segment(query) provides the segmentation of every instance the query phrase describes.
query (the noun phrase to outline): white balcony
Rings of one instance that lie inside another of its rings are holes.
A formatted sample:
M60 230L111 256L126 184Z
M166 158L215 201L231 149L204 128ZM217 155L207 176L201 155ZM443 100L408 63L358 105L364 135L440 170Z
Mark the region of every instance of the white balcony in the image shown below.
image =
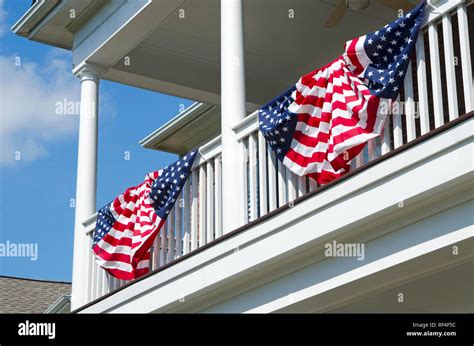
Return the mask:
M414 283L421 278L450 267L457 268L472 260L472 192L469 185L473 175L472 118L472 99L472 71L470 60L469 35L465 5L458 2L445 6L445 13L432 13L420 37L399 98L402 107L394 110L386 123L383 137L373 140L353 162L353 173L322 188L312 180L295 176L278 161L258 130L257 111L232 127L241 148L241 181L236 182L246 197L244 206L235 206L236 213L243 209L243 227L223 235L222 204L235 202L222 200L222 176L220 135L201 146L199 159L181 195L183 208L176 206L153 245L151 263L152 273L137 282L122 282L110 277L94 263L89 245L83 250L89 254L87 297L92 302L82 312L162 312L185 311L245 312L298 311L336 311L361 298L349 290L360 286L365 296L370 292L384 292L397 285ZM363 261L326 258L323 250L324 244L333 240L366 244L367 258ZM456 257L449 255L450 245L464 248L463 254ZM87 233L92 236L95 217L84 222ZM461 57L456 64L445 56L455 56L458 51ZM208 106L196 104L193 109L206 111ZM427 284L421 280L418 289ZM442 274L437 281L445 281ZM385 307L397 311L395 306Z

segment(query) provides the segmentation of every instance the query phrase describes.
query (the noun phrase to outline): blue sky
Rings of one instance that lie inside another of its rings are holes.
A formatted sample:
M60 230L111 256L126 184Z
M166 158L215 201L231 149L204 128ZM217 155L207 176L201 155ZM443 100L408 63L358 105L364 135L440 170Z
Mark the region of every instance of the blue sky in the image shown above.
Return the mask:
M74 217L74 208L70 208L70 202L75 196L78 125L78 114L58 115L55 111L58 101L66 100L76 102L80 100L80 81L71 75L71 56L69 52L15 36L9 29L29 7L31 0L0 0L0 243L38 243L38 260L32 261L28 258L0 257L0 275L67 281L71 281ZM180 107L189 106L191 101L101 80L99 115L99 145L97 206L101 207L127 188L141 182L147 173L158 169L175 160L173 155L139 147L138 141L180 112ZM125 151L130 151L130 160L125 160Z

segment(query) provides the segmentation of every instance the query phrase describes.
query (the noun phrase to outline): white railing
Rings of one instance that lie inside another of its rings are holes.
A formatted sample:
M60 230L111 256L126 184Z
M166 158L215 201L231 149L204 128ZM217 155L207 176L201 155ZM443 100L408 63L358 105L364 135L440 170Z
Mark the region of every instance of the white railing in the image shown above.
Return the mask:
M405 78L404 87L393 110L386 122L383 136L370 141L362 153L352 161L352 168L360 167L377 158L452 120L474 109L471 55L469 41L468 18L466 4L459 0L451 0L430 13L417 42L415 55L412 59ZM200 155L193 171L167 221L152 246L151 269L155 270L200 247L222 236L222 184L220 136L200 148ZM257 112L253 112L233 128L242 146L244 180L240 183L247 195L245 222L250 222L272 211L317 188L317 184L311 179L296 176L278 161L274 153L267 145L263 136L258 130ZM88 302L93 300L123 285L126 282L110 277L94 263L91 250L93 230L95 226L95 215L84 223L89 239L89 247L83 250L89 254L88 269Z

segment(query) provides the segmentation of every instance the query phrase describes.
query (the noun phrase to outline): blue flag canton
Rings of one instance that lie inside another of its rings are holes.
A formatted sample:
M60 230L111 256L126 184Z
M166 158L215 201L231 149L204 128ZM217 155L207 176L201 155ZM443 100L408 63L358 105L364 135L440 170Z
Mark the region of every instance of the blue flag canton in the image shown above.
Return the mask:
M365 50L372 63L368 65L365 71L364 78L369 81L368 85L374 95L385 98L395 99L399 94L416 40L422 24L425 4L423 0L420 4L403 17L396 20L378 31L367 35L364 45Z
M291 95L297 89L293 86L292 88L260 108L258 113L259 121L259 127L271 148L276 152L279 158L283 158L289 150L297 122L297 115L289 111L288 108L294 101Z
M193 150L174 163L164 168L159 176L153 184L149 196L154 201L156 213L163 219L167 217L174 205L182 188L191 172L191 169L197 154L197 150Z
M96 222L96 225L93 238L93 246L95 245L108 233L115 222L116 221L112 214L110 210L111 202L99 210Z

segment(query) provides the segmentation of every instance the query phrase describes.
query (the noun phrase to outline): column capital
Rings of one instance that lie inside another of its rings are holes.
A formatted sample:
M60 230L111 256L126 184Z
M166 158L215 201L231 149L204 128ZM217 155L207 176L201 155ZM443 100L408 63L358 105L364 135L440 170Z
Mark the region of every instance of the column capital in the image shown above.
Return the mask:
M73 69L73 75L81 79L81 81L90 80L94 80L92 81L98 82L103 74L108 70L104 67L95 64L89 63L83 63Z

